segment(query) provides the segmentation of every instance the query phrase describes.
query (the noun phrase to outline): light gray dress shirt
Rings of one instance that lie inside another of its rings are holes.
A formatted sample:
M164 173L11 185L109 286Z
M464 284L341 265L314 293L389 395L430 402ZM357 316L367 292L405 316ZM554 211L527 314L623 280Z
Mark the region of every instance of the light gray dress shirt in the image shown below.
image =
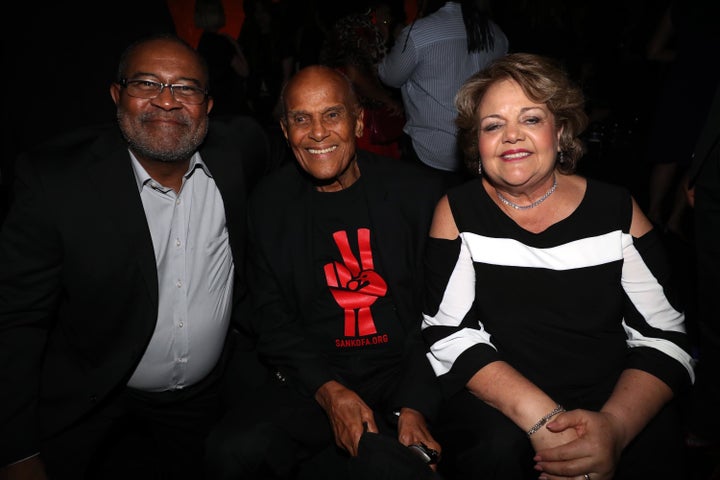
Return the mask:
M130 387L148 391L162 391L184 388L202 380L214 367L221 353L230 321L234 267L228 236L222 198L209 170L197 152L192 158L179 192L163 186L151 178L132 154L132 164L152 238L156 261L159 287L158 317L154 333L138 366L128 383Z

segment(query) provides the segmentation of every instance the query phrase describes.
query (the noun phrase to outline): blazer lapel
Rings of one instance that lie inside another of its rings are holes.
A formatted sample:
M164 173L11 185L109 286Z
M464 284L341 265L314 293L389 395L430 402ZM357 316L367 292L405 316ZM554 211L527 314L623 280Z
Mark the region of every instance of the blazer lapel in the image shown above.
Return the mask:
M288 196L291 200L288 204L279 206L287 211L284 215L285 220L284 233L287 238L296 239L292 241L283 240L283 244L287 246L287 251L280 254L286 258L285 263L292 271L293 285L297 286L298 303L302 304L312 298L314 282L308 280L308 272L312 272L316 266L314 262L315 252L312 224L313 226L312 209L312 187L298 175L287 189L296 191Z
M156 262L150 233L134 175L127 146L117 132L103 136L92 148L93 157L88 169L89 180L95 187L95 193L91 201L96 203L99 215L106 216L115 228L118 240L124 244L129 254L128 261L135 262L142 274L153 305L157 308L158 292ZM110 245L107 254L114 254Z
M207 165L223 199L227 226L233 255L237 266L244 257L244 250L246 226L246 199L248 194L242 165L242 152L228 150L227 146L223 147L214 141L215 135L211 131L205 144L201 147L200 152L203 161Z
M367 195L367 203L373 232L383 232L372 236L373 249L377 251L389 282L395 283L398 277L397 270L398 266L404 268L405 263L398 260L407 256L406 243L402 239L407 237L407 232L392 199L394 192L390 191L383 180L382 174L375 171L371 163L360 162L361 175L366 179L364 184Z

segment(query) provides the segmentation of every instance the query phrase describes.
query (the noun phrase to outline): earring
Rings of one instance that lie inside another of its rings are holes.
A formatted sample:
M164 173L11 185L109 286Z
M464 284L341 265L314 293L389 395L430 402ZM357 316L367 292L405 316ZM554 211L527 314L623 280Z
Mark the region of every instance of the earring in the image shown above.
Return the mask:
M482 158L478 157L478 162L477 171L478 175L482 175L482 164L481 159Z
M566 161L565 160L563 151L559 151L558 154L558 161L561 165L562 164Z

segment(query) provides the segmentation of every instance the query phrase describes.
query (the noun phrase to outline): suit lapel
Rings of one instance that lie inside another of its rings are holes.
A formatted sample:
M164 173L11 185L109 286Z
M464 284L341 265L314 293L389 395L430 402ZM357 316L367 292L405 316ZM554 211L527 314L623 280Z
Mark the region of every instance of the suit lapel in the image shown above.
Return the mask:
M297 240L286 243L289 247L287 252L282 253L289 256L286 264L291 266L294 279L294 284L298 286L298 302L302 303L311 298L314 294L313 290L314 282L308 280L308 272L314 272L315 246L314 247L313 229L314 221L312 217L312 187L303 180L289 188L298 188L297 195L291 195L287 198L296 199L289 204L280 206L286 210L285 219L286 217L286 235Z
M95 195L91 200L96 206L99 215L107 217L114 227L117 234L116 240L122 243L129 253L128 261L136 263L143 277L153 305L157 308L158 296L158 285L155 256L150 233L135 179L127 146L117 133L105 135L92 147L93 158L88 169L89 180L95 187ZM112 242L108 240L107 246L109 255L117 254L111 249Z
M377 172L372 163L363 161L363 156L359 158L361 174L364 178L364 185L367 197L368 213L371 221L373 249L376 250L389 282L394 283L398 277L396 269L399 265L404 265L403 261L398 261L407 255L406 244L403 240L406 236L406 230L402 228L403 222L392 199L394 193L388 189L381 172Z
M247 188L244 181L244 175L242 169L242 152L229 150L227 145L221 147L215 140L217 133L211 131L208 135L206 142L200 149L201 158L207 165L223 199L227 226L233 254L237 267L244 255L244 246L246 219L246 204Z

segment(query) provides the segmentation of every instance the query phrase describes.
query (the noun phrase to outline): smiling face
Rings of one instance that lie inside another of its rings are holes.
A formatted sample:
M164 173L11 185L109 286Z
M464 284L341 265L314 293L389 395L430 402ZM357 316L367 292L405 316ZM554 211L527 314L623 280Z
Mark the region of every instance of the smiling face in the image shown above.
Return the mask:
M361 136L363 131L362 110L346 79L333 69L322 67L308 67L294 75L284 91L285 116L280 124L300 166L315 179L316 188L321 191L336 191L346 188L356 181L360 174L356 159L356 138Z
M179 102L168 88L164 88L159 95L152 99L140 98L129 95L126 88L114 82L111 87L111 95L116 105L119 125L132 151L141 162L162 162L175 163L187 161L202 142L208 130L208 114L212 107L212 98L207 98L200 104L196 105ZM136 47L128 58L124 76L129 80L143 80L171 84L182 84L204 89L207 84L207 78L196 52L179 42L167 39L153 39Z
M561 132L556 128L554 116L544 104L538 104L529 99L517 83L511 80L503 80L491 86L482 98L477 111L479 124L478 135L478 146L484 174L493 185L500 190L531 195L534 190L546 190L552 180Z

